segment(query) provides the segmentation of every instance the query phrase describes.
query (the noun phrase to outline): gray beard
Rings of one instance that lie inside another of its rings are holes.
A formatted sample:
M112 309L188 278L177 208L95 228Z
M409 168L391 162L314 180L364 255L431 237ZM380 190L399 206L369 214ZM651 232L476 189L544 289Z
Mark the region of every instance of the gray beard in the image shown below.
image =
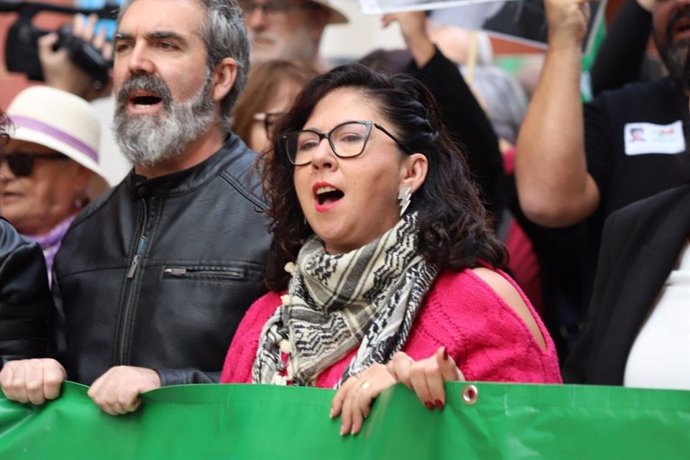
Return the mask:
M211 95L212 89L212 79L209 71L204 85L191 100L181 102L167 101L163 97L163 109L161 113L154 115L130 115L127 111L125 104L118 103L112 128L117 142L122 152L129 161L136 165L151 167L166 161L179 157L189 145L203 134L215 120L215 105Z
M672 44L665 49L661 55L663 61L669 73L669 76L675 80L687 85L686 78L686 63L688 48L690 45L690 40L684 40L680 42Z

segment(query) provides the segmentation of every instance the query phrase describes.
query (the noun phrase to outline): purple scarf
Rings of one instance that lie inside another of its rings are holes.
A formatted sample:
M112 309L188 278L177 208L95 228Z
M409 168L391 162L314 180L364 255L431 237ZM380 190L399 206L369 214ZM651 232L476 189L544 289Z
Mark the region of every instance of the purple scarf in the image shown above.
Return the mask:
M70 225L75 218L77 214L73 214L58 224L46 234L34 236L23 235L27 238L38 243L42 248L47 268L49 285L52 285L52 268L55 256Z

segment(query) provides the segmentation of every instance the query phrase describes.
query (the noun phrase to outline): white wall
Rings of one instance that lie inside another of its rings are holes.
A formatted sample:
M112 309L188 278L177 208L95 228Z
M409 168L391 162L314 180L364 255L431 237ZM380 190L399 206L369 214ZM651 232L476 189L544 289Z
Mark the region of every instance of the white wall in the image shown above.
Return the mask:
M344 13L350 21L347 25L329 25L325 30L321 46L321 55L327 59L332 58L349 58L356 59L377 48L393 49L405 47L404 43L397 24L393 24L385 29L381 28L380 16L363 15L359 10L358 3L354 0L331 0L331 5Z

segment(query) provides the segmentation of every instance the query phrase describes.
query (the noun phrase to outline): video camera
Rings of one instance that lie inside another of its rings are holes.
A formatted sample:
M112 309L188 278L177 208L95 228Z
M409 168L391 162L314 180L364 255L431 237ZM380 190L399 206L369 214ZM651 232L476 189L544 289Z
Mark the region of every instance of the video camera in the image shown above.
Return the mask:
M0 0L0 13L13 12L20 13L17 21L10 27L6 39L5 55L7 71L12 72L25 73L29 79L41 81L45 80L38 54L38 39L52 31L38 28L33 25L32 20L37 13L44 11L65 14L95 14L103 19L115 19L117 15L117 5L112 5L108 1L102 9L89 9L68 7L41 3L31 3L23 1L14 1ZM74 36L71 32L71 26L63 26L58 32L59 38L53 49L65 48L72 62L90 75L94 85L97 89L104 86L108 80L108 72L112 65L111 61L104 58L100 51L91 44Z

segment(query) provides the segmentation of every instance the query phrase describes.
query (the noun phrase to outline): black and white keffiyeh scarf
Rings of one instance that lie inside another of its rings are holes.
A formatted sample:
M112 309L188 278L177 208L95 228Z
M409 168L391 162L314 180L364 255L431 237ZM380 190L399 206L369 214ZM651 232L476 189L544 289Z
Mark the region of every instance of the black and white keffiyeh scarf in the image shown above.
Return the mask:
M323 241L314 235L307 240L299 252L296 266L292 264L285 268L292 273L287 295L282 296L282 304L264 325L252 371L253 382L288 385L313 385L319 373L344 357L357 346L358 351L342 377L338 386L349 377L376 363L386 363L405 343L423 300L438 272L436 267L425 262L417 246L418 234L415 213L410 213L377 240L349 253L332 255L325 252Z

